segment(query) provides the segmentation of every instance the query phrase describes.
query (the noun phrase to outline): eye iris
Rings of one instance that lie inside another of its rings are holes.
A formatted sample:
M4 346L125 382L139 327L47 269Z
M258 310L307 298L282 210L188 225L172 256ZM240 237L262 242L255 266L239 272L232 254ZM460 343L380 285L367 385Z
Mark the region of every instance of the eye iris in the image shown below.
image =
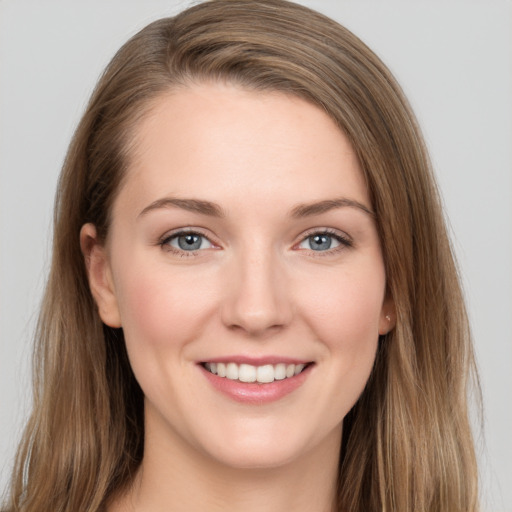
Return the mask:
M185 234L187 235L182 235L178 237L178 246L183 250L196 250L201 247L202 237L196 234Z
M326 250L330 248L332 243L332 237L324 234L317 234L309 237L311 249L317 251Z

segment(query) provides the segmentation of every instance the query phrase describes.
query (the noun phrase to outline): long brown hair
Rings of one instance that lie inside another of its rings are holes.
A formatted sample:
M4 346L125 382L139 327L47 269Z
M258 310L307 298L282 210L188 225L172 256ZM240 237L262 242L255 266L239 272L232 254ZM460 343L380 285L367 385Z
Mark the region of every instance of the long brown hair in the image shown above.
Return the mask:
M467 318L454 262L429 161L416 120L399 86L382 62L357 37L333 21L309 9L281 0L212 0L195 6L174 17L153 22L120 48L102 76L72 140L59 181L54 217L53 260L36 334L34 406L17 459L7 511L95 512L102 509L111 494L129 484L144 455L143 395L131 371L125 350L122 330L102 325L90 292L79 242L79 233L83 223L94 223L101 238L108 235L111 208L130 160L133 130L160 94L195 81L224 80L255 90L281 91L304 98L327 112L351 141L363 168L374 208L385 261L388 289L396 305L397 327L381 339L373 373L362 396L344 420L338 495L339 511L475 512L478 508L475 454L468 419L467 394L474 363Z

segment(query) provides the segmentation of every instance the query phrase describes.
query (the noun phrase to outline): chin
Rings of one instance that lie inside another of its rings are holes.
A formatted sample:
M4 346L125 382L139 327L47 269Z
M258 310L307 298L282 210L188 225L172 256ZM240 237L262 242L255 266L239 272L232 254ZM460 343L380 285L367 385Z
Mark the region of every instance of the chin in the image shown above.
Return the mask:
M231 446L229 450L209 451L210 456L223 465L229 467L236 469L256 470L273 469L285 466L291 463L299 457L298 453L304 453L302 449L282 446L278 450L273 446L263 446L245 443L245 446Z
M230 429L222 429L219 434L229 431L229 435L211 436L203 442L202 451L210 458L225 466L240 469L270 469L279 468L298 461L303 458L308 458L326 438L326 432L321 433L318 428L310 432L295 428L287 422L277 425L273 422L269 425L259 422L253 424L249 421L242 429L232 425ZM333 429L332 436L327 433L327 438L336 443L341 437L341 429Z

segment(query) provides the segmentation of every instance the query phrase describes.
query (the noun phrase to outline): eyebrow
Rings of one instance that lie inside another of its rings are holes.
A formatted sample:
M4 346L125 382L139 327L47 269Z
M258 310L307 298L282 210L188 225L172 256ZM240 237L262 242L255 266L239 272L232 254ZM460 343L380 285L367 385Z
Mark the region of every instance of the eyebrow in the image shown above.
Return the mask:
M139 213L138 218L142 217L149 212L157 209L170 208L176 207L184 210L209 216L221 218L225 216L223 209L218 204L208 201L196 199L192 199L165 197L155 201L146 207ZM358 201L347 198L336 198L310 203L297 205L292 210L290 215L294 218L303 218L322 214L334 209L346 207L356 208L375 218L374 212L366 206Z
M149 212L158 209L176 207L188 211L214 217L224 217L224 213L221 207L213 202L195 199L186 199L166 197L155 201L146 207L139 213L138 218L145 215Z
M375 217L374 212L364 204L352 199L346 198L337 198L335 199L330 199L312 203L298 205L292 209L292 217L297 218L301 218L318 215L325 213L333 209L348 207L359 209L373 218Z

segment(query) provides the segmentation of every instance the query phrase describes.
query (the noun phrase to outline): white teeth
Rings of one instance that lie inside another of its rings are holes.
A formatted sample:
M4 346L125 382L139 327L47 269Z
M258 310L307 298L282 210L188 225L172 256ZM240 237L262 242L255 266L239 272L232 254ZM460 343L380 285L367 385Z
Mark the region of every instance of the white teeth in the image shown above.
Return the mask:
M217 363L217 375L220 377L226 377L226 365L223 363ZM211 369L212 373L214 373L213 370L214 369Z
M238 366L236 363L228 363L226 367L226 377L231 380L238 380L239 375Z
M230 362L228 363L205 363L204 367L213 374L233 380L238 380L245 383L251 383L255 382L262 383L270 383L276 380L281 380L295 376L302 372L306 366L305 364L288 364L281 363L274 365L269 364L260 366L255 366L247 364L238 364Z
M257 381L261 383L270 383L274 381L274 369L273 365L265 365L263 366L259 366L257 369Z
M286 365L281 363L274 366L274 379L277 380L282 380L286 378Z
M297 374L301 373L305 366L304 364L300 364L295 366L294 375L299 375Z
M256 380L256 376L257 374L256 367L246 364L241 364L239 367L239 375L238 379L242 382L248 382L246 383L255 382ZM230 363L233 364L235 363Z

